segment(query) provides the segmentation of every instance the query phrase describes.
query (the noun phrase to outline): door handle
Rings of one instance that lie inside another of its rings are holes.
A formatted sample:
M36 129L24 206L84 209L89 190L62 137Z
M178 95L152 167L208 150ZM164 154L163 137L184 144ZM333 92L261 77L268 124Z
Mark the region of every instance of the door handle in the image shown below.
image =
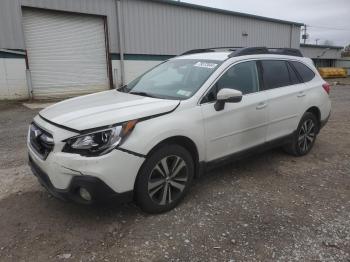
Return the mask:
M258 110L264 109L267 105L267 103L266 102L262 102L258 104L256 108Z
M303 92L299 92L297 96L298 98L306 96L305 92L301 91Z

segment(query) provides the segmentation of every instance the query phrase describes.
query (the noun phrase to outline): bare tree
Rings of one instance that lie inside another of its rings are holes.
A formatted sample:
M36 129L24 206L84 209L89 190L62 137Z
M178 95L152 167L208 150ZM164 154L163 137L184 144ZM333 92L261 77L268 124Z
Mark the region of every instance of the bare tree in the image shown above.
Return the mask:
M325 40L323 43L323 45L327 45L330 46L334 45L334 42L330 40Z

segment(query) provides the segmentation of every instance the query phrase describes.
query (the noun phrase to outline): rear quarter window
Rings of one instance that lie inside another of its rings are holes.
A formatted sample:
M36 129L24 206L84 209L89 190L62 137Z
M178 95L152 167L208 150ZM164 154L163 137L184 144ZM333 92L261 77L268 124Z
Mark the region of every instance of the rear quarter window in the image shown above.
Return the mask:
M315 73L309 68L305 65L299 62L295 61L290 61L290 62L294 67L303 81L304 82L308 82L312 80L315 76Z

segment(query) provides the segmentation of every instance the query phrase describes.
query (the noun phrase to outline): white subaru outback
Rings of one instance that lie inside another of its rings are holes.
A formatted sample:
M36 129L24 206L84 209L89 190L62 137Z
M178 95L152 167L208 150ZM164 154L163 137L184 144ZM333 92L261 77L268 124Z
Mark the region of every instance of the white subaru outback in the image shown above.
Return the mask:
M94 203L100 200L111 199L126 201L134 199L144 211L152 213L164 212L173 208L181 201L188 190L194 177L198 177L203 171L220 163L271 147L282 146L289 153L298 156L306 155L313 147L317 135L330 116L331 106L329 96L330 86L322 79L309 58L304 58L299 50L291 49L247 48L233 50L229 48L225 50L217 49L193 50L162 63L120 89L107 91L66 100L42 110L34 119L29 129L28 138L29 162L34 173L45 188L56 197L81 203Z

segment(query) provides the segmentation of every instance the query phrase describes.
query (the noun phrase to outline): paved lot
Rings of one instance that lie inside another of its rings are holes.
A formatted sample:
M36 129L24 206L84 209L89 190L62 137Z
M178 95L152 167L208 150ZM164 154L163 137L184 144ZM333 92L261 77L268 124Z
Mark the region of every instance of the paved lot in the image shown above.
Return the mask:
M183 203L173 211L160 215L147 215L131 204L120 206L106 205L98 207L88 207L62 202L51 197L39 186L26 164L25 140L27 127L38 110L31 110L18 104L0 103L0 261L208 261L350 261L350 85L335 86L332 91L333 113L329 123L322 131L311 153L304 158L296 158L286 155L280 150L273 150L212 171L197 181Z

